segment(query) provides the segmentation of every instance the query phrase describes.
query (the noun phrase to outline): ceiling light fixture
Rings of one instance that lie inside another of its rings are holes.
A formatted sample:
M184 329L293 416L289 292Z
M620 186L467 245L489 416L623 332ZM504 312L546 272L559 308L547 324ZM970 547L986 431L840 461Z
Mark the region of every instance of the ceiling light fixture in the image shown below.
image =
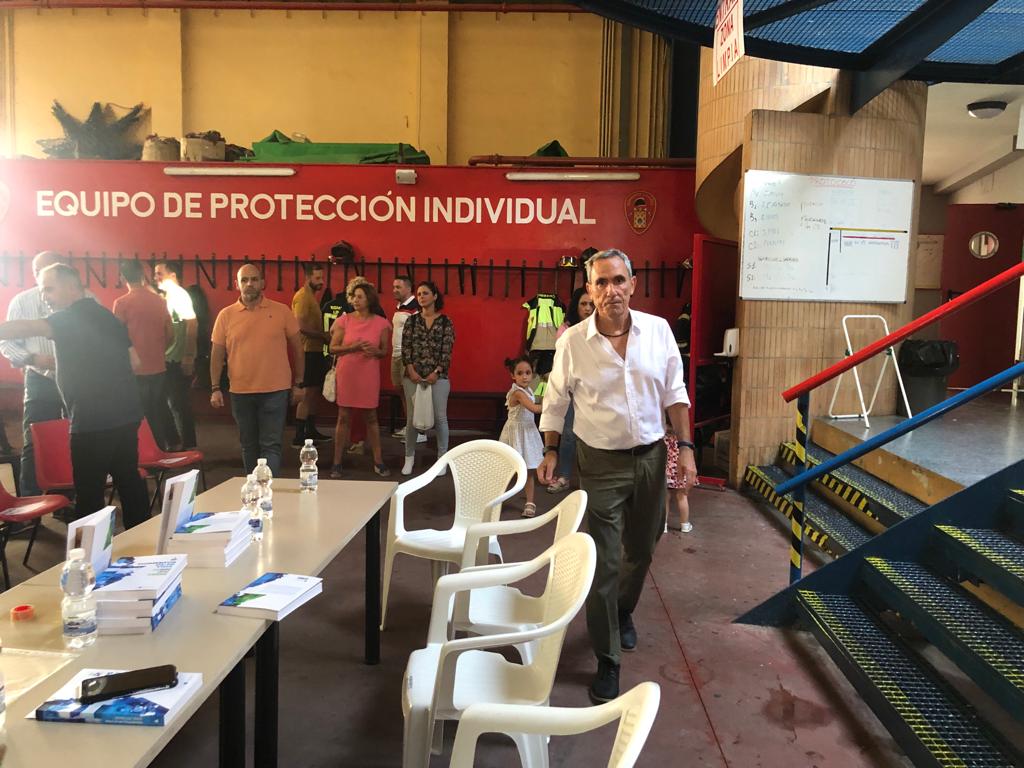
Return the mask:
M1007 104L1005 101L991 100L986 101L980 101L971 103L967 105L967 110L970 116L980 119L990 119L999 116L1005 111Z

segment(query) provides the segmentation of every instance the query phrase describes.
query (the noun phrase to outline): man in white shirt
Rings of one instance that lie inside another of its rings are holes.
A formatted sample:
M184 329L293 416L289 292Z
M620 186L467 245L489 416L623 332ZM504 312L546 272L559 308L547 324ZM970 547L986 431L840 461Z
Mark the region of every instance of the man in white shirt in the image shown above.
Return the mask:
M402 363L402 337L404 325L409 318L420 310L413 291L413 282L411 277L407 275L397 275L393 282L393 296L396 302L396 310L392 319L393 332L392 339L391 382L399 393L403 392L403 379L405 375L405 367ZM404 425L393 433L393 437L404 440L406 432L406 425ZM419 435L416 442L426 442L426 435ZM403 411L405 407L405 395L401 396Z
M689 439L688 399L683 376L683 365L671 329L664 319L628 308L637 282L625 253L612 249L595 253L587 262L587 286L596 307L593 316L567 330L558 341L544 400L540 426L545 438L545 456L537 471L540 482L548 485L555 477L559 441L571 395L575 410L573 431L577 438L577 460L581 487L588 493L588 530L597 547L597 569L587 604L588 629L598 662L598 671L590 688L590 698L597 704L618 696L620 650L635 651L637 638L632 618L664 522L666 487L666 453L664 417L666 410L680 446L678 474L687 489L697 481L692 443Z
M20 495L36 495L40 493L36 480L30 427L33 423L62 418L64 409L63 401L55 381L55 352L53 340L41 336L31 338L0 341L0 351L13 367L24 369L23 440L19 477ZM60 261L60 254L50 251L42 251L32 259L32 271L37 284L15 295L8 306L6 320L41 320L50 316L54 310L43 300L39 282L41 271Z
M174 444L173 448L194 449L197 443L195 425L190 394L197 348L198 322L192 299L187 291L181 284L181 263L160 260L154 267L154 276L160 289L164 293L174 332L174 338L165 352L167 401L174 424L168 424L167 433Z

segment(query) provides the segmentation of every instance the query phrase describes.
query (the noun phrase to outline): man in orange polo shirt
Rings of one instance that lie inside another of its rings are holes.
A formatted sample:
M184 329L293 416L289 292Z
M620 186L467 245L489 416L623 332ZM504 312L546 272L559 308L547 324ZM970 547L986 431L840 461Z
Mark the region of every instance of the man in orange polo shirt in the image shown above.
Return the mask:
M239 301L221 310L216 319L212 333L211 368L211 405L216 408L224 407L224 399L219 384L225 360L228 364L232 413L238 426L244 469L247 474L252 472L259 458L266 458L274 476L279 474L283 434L289 401L289 389L296 403L303 399L304 361L302 339L298 323L289 306L263 297L264 279L258 267L247 263L237 272L237 284L240 294Z

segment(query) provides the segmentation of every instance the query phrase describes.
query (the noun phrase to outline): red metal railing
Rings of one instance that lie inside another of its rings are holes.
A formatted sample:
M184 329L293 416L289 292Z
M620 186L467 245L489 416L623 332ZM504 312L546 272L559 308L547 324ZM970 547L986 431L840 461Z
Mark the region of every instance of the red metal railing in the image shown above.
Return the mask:
M829 381L934 322L942 317L956 312L1016 280L1024 275L1024 261L931 311L815 375L781 393L787 403Z

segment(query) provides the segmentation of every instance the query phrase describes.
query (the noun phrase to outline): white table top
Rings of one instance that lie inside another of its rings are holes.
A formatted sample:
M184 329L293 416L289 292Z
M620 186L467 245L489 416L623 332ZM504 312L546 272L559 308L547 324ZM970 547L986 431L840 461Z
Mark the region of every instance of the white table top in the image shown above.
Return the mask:
M394 493L396 482L320 481L318 494L300 494L297 480L274 480L274 518L266 524L263 541L253 545L229 568L185 568L182 597L152 635L98 637L95 645L81 652L75 660L19 698L7 710L8 749L3 768L21 768L60 764L74 754L79 767L146 766L208 697L265 630L267 621L219 615L212 612L220 602L267 570L318 575ZM25 716L83 667L130 669L170 663L182 671L203 673L203 687L177 719L165 727L97 725L67 725L24 720ZM61 633L59 565L0 595L0 636L5 647L39 650L64 651ZM158 517L114 538L114 556L153 554L159 530ZM226 511L238 508L242 478L234 478L198 496L196 511ZM14 623L8 619L10 607L26 602L35 605L36 619Z

